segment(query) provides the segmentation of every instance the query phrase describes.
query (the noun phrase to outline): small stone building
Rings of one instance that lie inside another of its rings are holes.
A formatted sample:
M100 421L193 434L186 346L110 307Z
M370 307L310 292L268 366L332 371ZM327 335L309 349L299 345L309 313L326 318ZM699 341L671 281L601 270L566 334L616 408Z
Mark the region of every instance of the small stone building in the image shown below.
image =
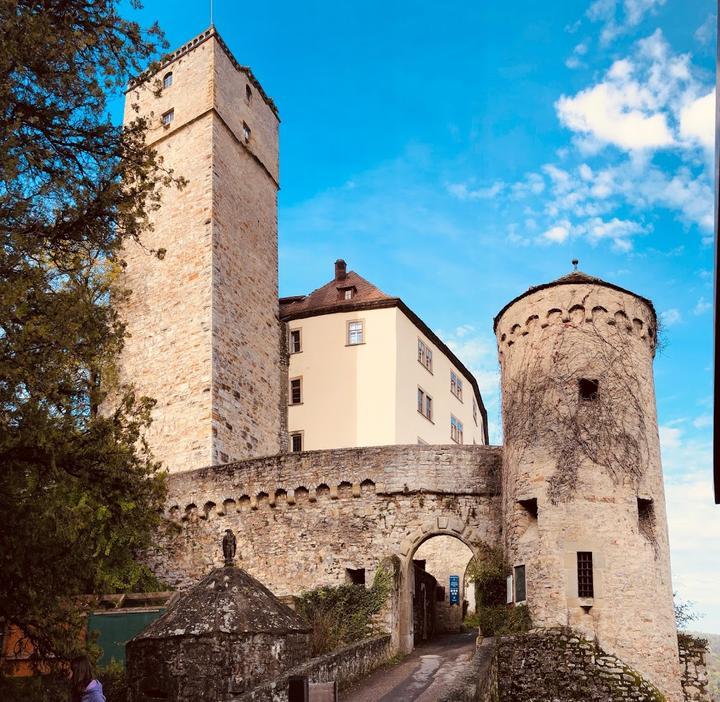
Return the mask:
M299 616L284 604L256 579L237 567L215 568L161 617L127 644L127 669L134 702L145 702L161 700L221 702L232 698L296 665L308 657L309 628Z

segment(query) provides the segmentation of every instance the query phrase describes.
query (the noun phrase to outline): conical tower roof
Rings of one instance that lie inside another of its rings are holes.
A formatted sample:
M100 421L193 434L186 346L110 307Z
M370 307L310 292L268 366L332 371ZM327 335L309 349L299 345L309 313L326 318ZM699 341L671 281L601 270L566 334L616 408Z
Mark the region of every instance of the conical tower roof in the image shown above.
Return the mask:
M184 595L167 611L133 639L133 641L189 636L201 636L219 633L232 634L246 634L269 633L279 634L308 632L310 628L294 611L284 604L269 590L257 580L240 568L226 566L212 571Z
M514 298L503 307L494 318L494 322L493 329L496 330L499 321L505 311L519 300L538 291L560 285L579 284L596 285L610 288L629 295L633 296L646 304L654 316L657 317L653 304L649 299L631 291L597 277L589 275L582 271L576 269L550 282L530 287L528 290Z

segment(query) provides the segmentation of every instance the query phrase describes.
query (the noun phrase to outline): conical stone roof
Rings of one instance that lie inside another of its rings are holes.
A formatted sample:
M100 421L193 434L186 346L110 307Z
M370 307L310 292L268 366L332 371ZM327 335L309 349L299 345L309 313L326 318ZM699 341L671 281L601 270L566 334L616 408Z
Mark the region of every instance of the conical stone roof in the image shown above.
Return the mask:
M507 309L521 299L533 293L559 285L578 284L584 284L601 286L613 289L623 293L631 295L645 303L649 308L655 317L656 313L652 303L649 299L627 289L609 282L597 277L592 276L578 270L574 270L569 273L547 283L532 286L506 304L498 313L495 317L493 327L496 331L499 320Z
M189 636L200 636L216 634L250 634L265 633L280 634L308 632L310 629L304 621L260 582L241 569L234 567L224 567L215 569L185 594L167 611L132 640L136 641Z

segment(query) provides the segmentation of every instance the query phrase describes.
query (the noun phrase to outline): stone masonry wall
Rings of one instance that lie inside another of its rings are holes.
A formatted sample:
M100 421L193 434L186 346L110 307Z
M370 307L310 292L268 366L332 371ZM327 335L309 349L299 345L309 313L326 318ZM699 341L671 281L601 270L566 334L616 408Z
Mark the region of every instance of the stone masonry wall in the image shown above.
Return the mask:
M211 428L212 340L211 336L212 274L212 118L208 112L212 105L212 53L210 43L205 42L177 59L160 74L173 73L173 84L159 96L153 95L152 83L144 83L130 90L126 96L125 122L135 119L133 104L138 106L140 114L151 118L148 140L157 151L165 166L189 181L184 189L169 188L164 191L161 209L151 215L153 227L143 234L141 245L130 242L123 254L127 264L122 282L132 293L122 312L129 334L120 361L120 380L134 384L139 394L154 398L157 402L152 414L153 422L147 437L155 455L169 470L182 470L212 463ZM161 115L174 109L174 120L168 125L162 125ZM166 254L161 260L149 252L165 248Z
M310 682L328 682L337 681L339 687L345 687L350 683L365 676L387 661L392 652L390 636L381 636L349 645L328 654L309 660L275 679L259 686L238 698L233 702L288 702L288 678L293 675L307 676Z
M582 638L568 628L544 629L526 634L497 638L497 658L499 698L501 702L520 700L527 702L569 702L573 701L598 702L633 700L640 702L662 702L664 698L657 689L648 683L635 671L614 656L607 654L595 644Z
M345 583L346 568L366 568L366 582L371 582L378 565L385 556L409 557L415 546L433 534L450 534L474 544L498 545L500 538L499 472L502 450L490 446L440 447L414 445L319 451L289 454L170 475L167 515L171 523L159 536L157 546L147 554L148 563L159 577L174 586L186 587L221 562L220 541L226 527L233 529L237 538L238 564L279 596L293 594L322 585Z
M281 418L288 410L281 402L281 326L279 321L277 216L278 120L274 112L259 95L246 74L236 68L219 42L214 42L214 82L216 111L213 117L213 359L212 464L276 454L286 449L286 443L281 444ZM249 138L244 137L243 124L251 130Z
M707 643L706 641L681 632L678 637L679 646L682 688L686 702L710 702L710 695L708 691L708 679L706 665Z

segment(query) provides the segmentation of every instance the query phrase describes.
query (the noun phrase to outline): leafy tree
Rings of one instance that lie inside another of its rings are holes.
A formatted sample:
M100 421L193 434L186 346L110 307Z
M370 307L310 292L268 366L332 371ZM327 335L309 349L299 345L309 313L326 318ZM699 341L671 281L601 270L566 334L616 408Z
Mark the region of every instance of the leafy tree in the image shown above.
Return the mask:
M79 643L80 622L76 594L90 592L114 592L158 586L148 571L134 560L134 554L148 544L164 494L164 482L143 438L154 402L116 384L115 362L123 345L124 327L112 302L127 294L116 285L124 243L139 239L166 186L180 185L144 141L147 122L139 117L124 129L111 123L107 110L108 95L119 92L165 44L157 25L145 30L117 15L118 0L0 0L0 389L0 619L21 626L39 655L64 654Z

